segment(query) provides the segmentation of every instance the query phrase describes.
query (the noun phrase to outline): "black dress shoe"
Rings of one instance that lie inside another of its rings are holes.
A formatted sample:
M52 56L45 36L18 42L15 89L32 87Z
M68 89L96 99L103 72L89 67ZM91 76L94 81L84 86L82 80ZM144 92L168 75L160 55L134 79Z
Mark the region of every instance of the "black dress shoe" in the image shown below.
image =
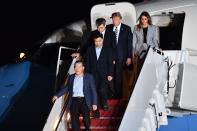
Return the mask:
M106 104L104 105L103 106L103 110L106 111L108 110L108 105Z
M99 110L94 111L92 113L92 117L95 118L100 118L100 114Z

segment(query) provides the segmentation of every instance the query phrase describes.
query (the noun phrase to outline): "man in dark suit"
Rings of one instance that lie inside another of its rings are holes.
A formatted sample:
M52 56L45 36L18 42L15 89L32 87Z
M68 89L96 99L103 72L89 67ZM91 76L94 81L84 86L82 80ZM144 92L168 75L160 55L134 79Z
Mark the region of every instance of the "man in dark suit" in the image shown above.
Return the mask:
M85 63L86 70L87 72L92 74L94 76L96 83L97 91L99 98L99 103L101 107L105 110L109 109L108 108L107 97L108 99L107 92L108 94L108 89L107 84L108 86L108 81L110 81L112 80L113 70L113 62L112 49L103 45L103 37L101 33L95 33L93 39L94 37L94 42L95 46L91 46L87 49L86 60L86 65Z
M107 25L106 30L110 30L109 31L114 34L112 35L111 36L113 40L112 46L113 48L114 57L115 71L114 77L115 95L118 98L122 98L122 77L123 69L126 65L127 66L131 65L132 61L132 39L133 35L129 26L122 23L122 17L120 13L121 12L114 12L111 17L112 19L113 24Z
M106 30L106 20L103 18L98 18L97 20L96 18L96 23L97 29L91 32L88 38L87 42L84 43L79 50L78 53L73 53L72 56L75 57L83 56L84 57L89 46L94 45L94 35L98 33L101 33L103 36L103 46L106 47L112 47L112 37L110 37L114 34L108 30Z
M94 78L93 77L92 75L85 73L84 75L84 66L82 61L76 61L74 65L75 74L69 76L68 82L67 83L65 87L54 96L52 100L54 101L59 97L65 94L65 93L69 93L69 96L68 109L70 109L72 126L72 131L80 131L80 126L79 115L81 112L83 116L84 126L85 124L86 131L89 131L90 123L90 110L96 110L97 108L97 95Z

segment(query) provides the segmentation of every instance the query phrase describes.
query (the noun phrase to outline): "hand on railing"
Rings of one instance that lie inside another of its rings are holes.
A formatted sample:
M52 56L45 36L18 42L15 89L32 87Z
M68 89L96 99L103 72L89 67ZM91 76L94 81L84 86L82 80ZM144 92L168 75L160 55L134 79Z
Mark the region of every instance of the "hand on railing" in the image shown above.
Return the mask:
M114 78L111 76L109 76L107 77L108 81L110 81Z
M55 102L58 98L57 96L53 96L52 101L54 104Z
M93 111L97 110L97 105L92 105Z
M131 65L132 61L132 59L131 58L127 58L126 64L127 66Z
M73 58L77 58L77 60L80 56L80 53L74 53L71 55Z

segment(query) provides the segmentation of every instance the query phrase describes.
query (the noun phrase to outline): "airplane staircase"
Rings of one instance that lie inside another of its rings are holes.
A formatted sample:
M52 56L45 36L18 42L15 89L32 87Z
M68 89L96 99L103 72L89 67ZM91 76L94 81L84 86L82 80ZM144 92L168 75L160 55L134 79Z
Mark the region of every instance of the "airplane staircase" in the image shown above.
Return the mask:
M90 127L91 131L117 131L119 126L124 113L126 108L127 102L126 100L110 99L112 100L108 100L109 105L109 109L106 111L105 111L101 109L99 110L100 112L100 118L94 118L92 117L92 113L90 113L91 119L91 125ZM83 122L83 118L81 115L79 118L80 120L81 130L85 129ZM71 131L71 126L69 122L68 130Z

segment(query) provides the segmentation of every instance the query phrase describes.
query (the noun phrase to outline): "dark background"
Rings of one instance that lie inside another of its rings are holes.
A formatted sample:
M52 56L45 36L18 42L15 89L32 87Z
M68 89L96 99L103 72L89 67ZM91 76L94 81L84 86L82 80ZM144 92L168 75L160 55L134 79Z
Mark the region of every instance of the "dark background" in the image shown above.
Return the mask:
M121 1L103 0L89 0L85 1L77 0L72 0L70 1L66 1L62 2L56 1L38 1L40 2L32 1L10 1L6 3L4 2L0 4L1 8L0 9L1 14L0 15L0 35L1 33L0 42L0 65L16 61L14 60L18 57L20 52L25 52L30 58L33 53L37 50L44 40L54 31L68 24L77 20L84 19L89 19L90 10L93 5L101 3L115 2L119 2ZM127 0L128 2L135 3L143 0Z
M30 60L32 60L31 57L39 51L41 55L38 53L38 57L41 58L39 64L32 62L31 64L29 77L27 85L24 90L19 92L15 98L12 104L6 112L5 117L0 124L0 131L41 131L43 128L53 105L51 101L54 94L55 85L56 81L56 65L58 49L59 45L56 43L52 44L52 46L45 47L40 51L39 47L53 32L61 28L70 23L75 22L82 19L90 20L90 11L92 6L96 4L112 2L113 1L99 0L100 1L92 0L86 1L74 0L61 2L55 1L50 2L50 1L35 2L27 1L16 1L14 2L10 1L6 3L5 2L0 4L0 67L5 64L12 63L16 63L20 52L25 52ZM131 3L136 3L142 0L132 0ZM53 57L55 62L51 65L50 62Z

